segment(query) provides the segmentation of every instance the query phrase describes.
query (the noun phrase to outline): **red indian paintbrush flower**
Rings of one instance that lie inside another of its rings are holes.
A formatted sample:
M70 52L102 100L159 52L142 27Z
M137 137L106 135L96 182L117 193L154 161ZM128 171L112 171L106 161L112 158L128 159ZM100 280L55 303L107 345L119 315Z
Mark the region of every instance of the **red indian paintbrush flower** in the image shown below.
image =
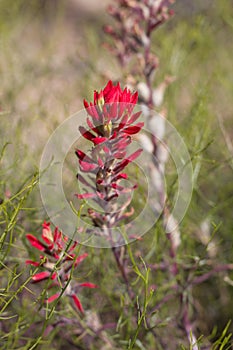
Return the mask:
M144 124L140 122L135 123L140 116L141 112L133 112L138 98L138 92L133 93L126 87L123 91L118 82L115 86L110 80L101 92L94 91L94 101L89 103L84 99L84 105L88 115L87 120L88 129L81 126L79 129L83 137L92 142L94 146L86 153L79 149L75 150L79 161L80 172L76 175L81 184L88 188L84 193L77 194L78 199L92 199L100 206L101 212L88 208L88 215L95 227L100 229L98 234L109 236L109 229L115 226L119 221L132 214L132 210L126 214L125 211L130 201L129 198L122 204L118 208L115 199L124 194L132 192L137 186L127 187L122 185L121 181L127 179L127 175L123 171L126 166L133 161L140 155L142 150L140 148L128 156L127 151L127 147L131 144L133 135L139 132Z
M87 117L87 123L92 132L86 130L82 127L79 128L84 137L91 141L96 145L100 144L108 140L113 140L120 136L125 136L135 134L140 131L143 124L142 122L134 125L131 125L140 117L140 112L133 114L132 113L138 98L138 94L136 91L133 95L126 87L123 91L118 83L115 87L111 81L109 81L105 88L99 92L94 91L94 103L89 103L84 99L84 105L88 114L92 117L92 121Z
M32 275L32 281L35 283L50 279L53 284L49 287L56 286L60 288L65 288L64 294L72 298L75 304L80 311L83 312L83 308L81 302L75 293L80 287L97 288L95 284L87 282L80 283L72 286L70 282L70 277L71 269L76 267L87 257L87 253L77 256L74 252L75 247L77 246L77 242L70 244L67 237L63 235L61 231L56 227L53 233L50 227L50 223L44 222L43 224L42 237L42 241L38 239L32 234L27 234L26 237L32 246L47 255L40 255L40 261L26 260L26 264L42 268L45 270ZM59 298L61 293L52 294L46 301L49 303Z

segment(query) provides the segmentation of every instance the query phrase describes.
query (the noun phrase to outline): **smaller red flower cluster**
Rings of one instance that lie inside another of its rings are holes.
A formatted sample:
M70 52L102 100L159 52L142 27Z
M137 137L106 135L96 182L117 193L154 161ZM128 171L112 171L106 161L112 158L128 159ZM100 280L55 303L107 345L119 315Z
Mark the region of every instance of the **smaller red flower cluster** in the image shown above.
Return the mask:
M57 227L55 229L53 233L50 227L50 223L44 222L42 232L42 241L38 239L32 234L27 234L26 237L32 246L47 255L40 255L40 261L26 260L26 264L44 268L44 271L36 273L32 276L32 281L35 283L40 282L44 280L49 279L54 283L49 287L58 286L61 288L65 288L64 294L72 298L78 309L82 312L84 311L81 302L76 294L76 287L81 287L96 288L96 285L88 282L80 283L74 288L69 282L71 269L76 267L89 255L86 253L77 257L74 253L74 250L78 242L75 242L69 247L70 242L68 240ZM46 301L49 303L60 297L60 293L59 292L49 297Z

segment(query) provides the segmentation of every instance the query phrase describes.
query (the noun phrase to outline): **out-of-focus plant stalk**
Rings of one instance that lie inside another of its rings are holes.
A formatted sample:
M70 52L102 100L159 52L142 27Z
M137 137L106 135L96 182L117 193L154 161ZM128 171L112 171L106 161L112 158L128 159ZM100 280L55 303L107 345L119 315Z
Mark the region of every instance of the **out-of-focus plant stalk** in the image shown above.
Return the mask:
M114 3L116 4L109 7L109 14L117 21L116 29L110 26L105 26L105 32L113 38L113 44L108 46L111 51L118 59L120 64L124 69L128 73L126 79L129 84L137 87L141 104L143 108L144 113L147 117L147 126L151 133L151 136L141 134L137 137L146 151L151 153L152 159L150 166L150 172L153 185L159 195L159 201L156 205L162 212L162 219L166 236L170 243L170 247L169 254L172 261L168 265L170 272L174 277L178 275L179 271L178 265L176 259L177 249L181 243L179 226L177 221L170 210L163 184L163 179L165 176L165 169L168 158L168 153L163 143L166 143L165 134L165 123L166 111L162 107L165 91L167 87L175 78L168 76L156 87L154 87L154 77L159 65L159 60L157 56L152 53L151 42L152 35L155 29L168 20L174 14L169 5L175 1L169 0L161 0L155 1L145 0L141 1L119 0ZM185 331L193 334L193 339L195 339L194 331L189 320L189 315L188 308L184 307L183 316L182 318ZM162 118L155 110L161 110ZM189 341L192 346L193 343L188 334ZM183 299L183 295L181 291L181 304Z

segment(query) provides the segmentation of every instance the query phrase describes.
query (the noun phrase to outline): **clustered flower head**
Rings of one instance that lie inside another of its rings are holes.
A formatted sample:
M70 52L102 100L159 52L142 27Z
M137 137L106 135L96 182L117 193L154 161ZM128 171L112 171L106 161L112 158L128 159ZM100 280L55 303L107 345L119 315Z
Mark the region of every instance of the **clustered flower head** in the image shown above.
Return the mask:
M26 260L26 264L38 267L38 268L43 270L32 275L32 282L37 283L46 280L51 280L52 283L50 287L56 286L60 291L50 296L46 301L49 303L59 298L62 289L65 288L64 294L72 298L77 308L82 312L84 311L80 300L75 293L79 287L97 288L95 284L87 282L80 283L73 285L69 283L71 270L75 268L87 257L87 253L77 256L74 252L75 247L77 246L77 242L70 244L68 238L62 234L57 227L52 232L49 222L44 222L41 236L42 240L37 239L34 235L30 234L25 235L27 239L33 247L42 252L38 261Z
M89 208L88 214L91 219L94 226L100 228L99 234L105 234L105 227L111 228L115 226L117 222L132 214L132 210L126 214L124 212L129 203L126 200L119 210L116 209L117 203L113 201L123 194L133 191L136 187L136 185L129 187L122 185L121 181L127 179L128 176L123 171L128 164L136 159L141 153L141 148L127 156L127 148L132 141L132 136L140 131L144 122L136 122L140 116L141 112L133 112L138 98L138 92L131 93L128 88L122 89L118 82L115 86L110 80L102 91L94 93L94 103L89 103L84 99L84 105L88 115L87 120L88 129L81 126L79 129L83 137L92 142L93 146L86 154L80 149L75 150L79 161L80 170L77 176L78 180L89 190L82 193L77 194L78 199L87 199L91 198L101 207L101 213Z

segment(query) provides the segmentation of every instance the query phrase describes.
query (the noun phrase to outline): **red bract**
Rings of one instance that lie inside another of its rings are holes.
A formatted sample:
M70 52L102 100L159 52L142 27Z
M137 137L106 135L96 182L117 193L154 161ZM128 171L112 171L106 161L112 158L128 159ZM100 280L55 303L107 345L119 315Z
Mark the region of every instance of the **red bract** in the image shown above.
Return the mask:
M37 283L46 280L50 280L52 284L48 287L56 286L64 290L63 294L71 297L77 301L75 304L82 313L84 311L80 301L75 294L75 293L79 286L81 287L96 288L95 284L88 282L84 282L79 284L71 285L72 283L70 274L73 267L76 268L88 255L87 253L77 256L73 253L77 243L75 242L71 244L58 228L55 228L53 232L50 227L50 223L44 222L42 232L42 238L45 243L38 239L33 234L27 234L26 237L31 245L38 250L46 254L47 255L40 255L39 260L40 261L26 260L26 264L32 265L43 269L43 271L37 272L32 275L32 282ZM60 297L61 293L59 292L53 295L52 295L46 300L48 303L52 302Z
M140 113L135 113L132 117L132 112L137 102L138 97L138 93L136 92L132 94L128 88L122 90L119 83L117 85L113 85L112 81L109 81L104 89L99 92L95 91L94 94L94 103L89 103L84 99L84 105L88 114L92 117L92 123L87 117L87 123L91 130L91 132L82 127L80 129L81 134L86 138L96 144L106 141L109 137L113 135L115 131L119 132L119 126L123 132L127 133L127 128L140 117ZM143 125L141 122L138 127L137 133ZM114 127L113 123L117 123L116 127ZM97 133L96 137L93 133Z
M56 273L51 274L49 271L42 271L44 272L37 273L32 276L32 280L35 282L38 282L46 279L50 277L53 281L56 277Z
M44 251L45 251L47 247L34 236L30 234L27 234L26 237L29 241L31 245L39 250Z
M126 87L124 90L122 90L119 83L118 82L116 86L113 85L111 79L107 84L104 89L99 92L95 91L94 92L94 105L104 105L104 104L120 102L125 102L129 104L134 104L134 106L137 102L138 97L138 93L136 91L133 95ZM84 101L84 105L86 109L93 105L92 103L89 104L85 99Z
M74 303L79 310L83 313L84 311L81 303L78 297L74 294L71 295L71 296L74 302Z
M102 209L101 214L93 210L88 210L88 215L91 219L94 226L99 228L101 232L106 231L106 227L114 227L115 223L129 216L122 212L127 208L127 204L121 205L117 208L116 199L122 195L133 191L137 186L126 187L122 180L127 179L127 174L121 172L130 163L134 161L141 153L142 149L136 150L132 155L127 155L127 148L132 142L132 135L136 134L140 131L144 124L142 121L135 124L142 112L134 112L138 97L138 92L132 93L128 88L122 89L118 82L115 86L110 80L105 87L99 92L94 90L94 97L93 102L88 102L84 99L84 105L88 115L87 120L87 125L89 129L82 126L79 129L83 137L93 143L93 147L86 153L79 149L76 150L76 154L79 160L80 171L84 175L78 174L77 177L85 188L80 193L76 195L78 199L91 200L96 201ZM130 196L124 196L126 203L128 203ZM114 200L114 211L111 204Z

